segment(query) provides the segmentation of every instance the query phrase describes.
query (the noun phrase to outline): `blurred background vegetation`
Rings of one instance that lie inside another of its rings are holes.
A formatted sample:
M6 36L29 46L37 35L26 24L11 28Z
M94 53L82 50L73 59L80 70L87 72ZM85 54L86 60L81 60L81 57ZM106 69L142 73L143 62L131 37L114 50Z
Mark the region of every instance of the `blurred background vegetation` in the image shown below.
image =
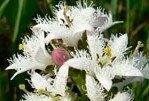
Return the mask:
M17 76L14 80L10 81L10 78L14 72L10 71L5 71L5 68L9 65L7 61L7 59L11 57L14 53L18 52L18 45L21 40L21 37L28 34L30 35L32 33L30 29L34 24L35 26L35 20L34 22L33 18L37 17L37 13L43 17L46 15L53 16L52 10L52 6L56 5L61 0L0 0L0 101L15 101L19 100L23 92L18 89L18 85L21 83L26 83L28 82L24 79L28 76L24 73L22 74ZM93 1L96 7L101 6L99 7L105 8L105 12L106 11L112 12L113 18L115 20L121 20L125 23L116 25L108 30L109 31L104 32L107 37L109 37L111 33L115 34L120 32L121 33L128 33L129 39L129 45L131 45L134 49L138 40L139 40L143 42L145 46L142 50L149 56L149 0L87 0L88 3L92 1ZM149 101L149 81L146 80L142 83L136 83L132 85L135 96L135 101ZM64 0L66 1L68 5L76 5L76 0ZM80 2L83 0L77 0Z

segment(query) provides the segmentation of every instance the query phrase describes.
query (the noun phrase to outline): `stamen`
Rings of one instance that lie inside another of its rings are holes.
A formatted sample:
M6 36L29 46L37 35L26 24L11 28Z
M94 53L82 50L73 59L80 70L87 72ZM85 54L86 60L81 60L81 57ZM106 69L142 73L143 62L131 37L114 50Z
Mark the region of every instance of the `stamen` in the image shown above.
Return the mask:
M18 48L19 50L23 50L24 49L24 45L23 44L19 44Z
M19 84L19 89L25 92L25 93L29 93L28 92L26 89L24 84Z
M111 55L112 57L110 46L109 48L107 44L103 50L104 53L103 56L98 63L101 67L102 67L111 61L115 59L116 58L111 58Z
M68 27L70 27L72 23L72 20L70 20L66 13L68 12L68 6L66 5L64 6L64 10L63 14L65 18L68 25Z
M104 51L105 55L109 56L110 58L111 56L111 49L107 46L106 46L103 51Z
M132 55L133 56L134 56L138 53L140 48L144 47L144 44L140 41L138 41L137 45Z
M38 89L34 91L40 95L44 94L48 96L52 96L51 93L43 89Z

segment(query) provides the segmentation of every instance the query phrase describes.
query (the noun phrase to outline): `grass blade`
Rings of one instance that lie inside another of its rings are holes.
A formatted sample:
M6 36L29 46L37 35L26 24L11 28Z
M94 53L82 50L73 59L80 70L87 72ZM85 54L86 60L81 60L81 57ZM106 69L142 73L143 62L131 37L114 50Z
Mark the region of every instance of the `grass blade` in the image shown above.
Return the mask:
M1 6L0 9L0 19L2 15L4 10L9 2L11 0L4 0L4 1Z
M23 8L24 0L18 0L19 4L19 6L16 19L15 24L15 28L14 29L12 42L15 43L17 37L19 32L19 27L21 26L19 26L21 21L21 17Z

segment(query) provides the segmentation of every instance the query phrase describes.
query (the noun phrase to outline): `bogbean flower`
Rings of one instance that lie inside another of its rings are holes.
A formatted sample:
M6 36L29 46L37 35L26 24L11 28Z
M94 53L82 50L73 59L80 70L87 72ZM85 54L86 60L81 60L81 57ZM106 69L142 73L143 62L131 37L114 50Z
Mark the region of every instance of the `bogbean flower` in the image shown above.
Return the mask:
M22 42L23 47L22 52L23 50L23 55L19 54L13 56L13 58L9 59L10 66L7 67L6 70L13 69L15 69L17 71L13 76L11 79L12 79L17 75L23 72L30 70L34 70L38 69L41 70L45 70L45 68L49 65L50 65L54 64L51 58L51 57L47 51L45 47L44 38L44 33L40 32L36 32L30 37L25 37L23 41Z
M68 66L64 65L63 66L63 67L59 69L59 70L55 75L56 77L54 79L50 77L50 75L49 74L45 75L40 75L39 73L33 72L29 75L31 75L31 79L29 81L32 87L33 88L37 90L44 90L51 93L58 94L62 96L65 96L66 94L67 87L66 87L68 75Z
M62 100L67 101L71 101L71 97L67 91L67 85L66 87L68 75L68 66L64 65L66 66L63 65L63 68L60 68L58 72L55 74L55 78L53 78L49 75L51 74L43 75L38 74L40 73L34 72L34 71L30 73L31 77L30 76L30 80L28 80L31 86L36 90L33 91L37 93L26 92L26 93L23 97L25 100L22 101L47 101L51 100L49 101L57 100L64 101Z
M47 33L47 37L45 38L45 42L46 44L50 43L52 39L62 39L66 46L77 46L78 41L81 39L82 35L86 30L88 34L96 34L100 32L101 33L105 30L114 25L118 23L121 23L121 21L114 22L113 23L111 14L107 14L103 12L105 11L97 7L97 9L93 8L93 5L89 5L88 7L86 2L83 2L83 6L79 3L78 2L76 7L68 6L64 5L66 4L61 4L57 5L58 9L55 9L55 15L56 15L55 19L47 18L49 17L42 18L38 16L37 19L35 19L37 23L37 25L33 26L33 30L41 30Z
M92 36L88 36L88 43L89 53L88 53L84 50L85 51L80 50L76 50L76 53L71 55L73 55L73 58L68 60L63 64L66 64L76 69L83 70L85 70L87 74L92 76L98 80L104 88L108 91L111 89L112 85L112 81L114 78L121 77L119 78L125 77L129 78L133 77L137 77L146 78L145 74L136 66L132 63L131 58L132 57L125 57L126 51L127 49L128 51L127 45L128 41L127 34L124 34L119 37L115 36L110 39L110 40L103 38L103 36L101 34L99 37L91 35Z
M91 101L103 101L107 100L112 101L132 101L133 99L132 94L126 91L125 92L121 92L124 87L130 83L137 81L141 81L144 79L149 79L149 63L147 59L138 49L144 45L139 41L137 46L133 53L130 52L130 47L128 47L128 38L127 34L112 35L110 39L104 38L103 31L116 24L122 22L120 21L113 22L111 14L106 14L103 9L99 8L94 8L92 4L87 6L87 2L81 3L77 3L77 6L68 6L61 2L57 7L58 9L54 8L55 18L51 18L47 16L44 19L39 16L35 20L38 24L32 27L33 34L30 38L28 36L23 39L22 44L19 45L19 49L22 50L22 54L15 54L12 58L8 60L10 64L6 69L15 69L17 72L13 75L12 79L17 75L23 72L29 71L30 78L28 81L31 86L34 90L33 93L26 90L24 85L19 87L26 93L23 97L22 101L73 101L77 98L82 100L86 100L88 96ZM81 50L77 49L78 43L84 33L86 34L87 50L82 50L83 47L79 47ZM109 94L112 87L117 87L118 89L116 95ZM76 77L70 77L75 75L75 71L74 69L86 71L79 74L81 75L76 74ZM46 67L53 67L49 65L54 65L56 69L47 71ZM37 69L43 72L34 71ZM59 44L59 39L63 41ZM86 86L84 91L83 86ZM71 71L69 74L69 70Z

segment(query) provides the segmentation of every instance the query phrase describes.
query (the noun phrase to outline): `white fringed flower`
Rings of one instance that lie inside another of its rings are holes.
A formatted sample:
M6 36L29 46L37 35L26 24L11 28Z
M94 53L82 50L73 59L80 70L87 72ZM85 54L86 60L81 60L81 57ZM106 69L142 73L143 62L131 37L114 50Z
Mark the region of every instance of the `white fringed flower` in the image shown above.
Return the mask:
M96 8L98 9L93 8L93 5L91 4L88 6L86 2L82 2L84 3L82 4L79 2L78 2L76 7L73 7L71 10L71 14L70 18L74 19L73 20L73 24L74 28L78 30L78 32L84 31L86 30L90 32L90 34L95 34L100 32L101 33L110 27L118 23L121 23L121 21L114 22L112 21L112 17L110 13L109 15L103 12L105 11L100 8Z
M60 96L64 96L66 95L65 91L66 93L66 87L68 75L68 66L64 65L59 69L59 70L56 75L55 79L52 78L48 75L43 76L35 72L34 72L30 74L31 76L31 80L29 81L32 87L36 89L40 89L47 90L47 91L52 93L62 95Z
M116 37L113 39L111 40L114 42L111 46L113 47L107 46L106 45L104 42L105 42L109 39L105 39L101 36L97 37L93 36L87 36L88 42L88 46L90 54L89 54L85 51L76 51L75 54L71 54L73 55L73 58L68 60L65 64L76 69L85 70L87 74L88 74L96 78L106 90L110 90L112 86L112 78L113 80L115 76L123 77L122 76L132 77L136 76L137 77L143 77L143 76L140 70L133 65L129 59L124 59L126 58L119 59L119 57L124 56L125 50L127 50L127 35L122 35L124 36ZM111 50L115 50L117 51L119 55L114 56ZM121 46L121 45L126 47L124 47L119 48L115 46ZM124 43L118 43L117 40L120 40L120 42L126 42ZM95 39L96 41L98 43L95 43ZM106 44L108 45L110 43ZM98 44L99 43L101 44ZM99 49L100 48L102 49Z
M44 34L39 32L35 32L33 36L32 34L32 37L28 38L30 37L25 37L25 38L22 43L23 45L23 55L18 55L20 54L14 55L12 59L9 59L10 66L7 67L6 70L10 69L14 69L18 71L13 75L14 76L10 79L12 79L17 75L23 72L30 70L34 70L36 69L43 70L47 67L45 66L51 65L53 64L53 60L52 62L51 57L45 48L44 39Z
M33 26L33 31L36 30L47 32L48 35L47 36L45 39L45 43L48 44L53 39L62 39L67 46L77 46L78 41L81 39L82 35L85 31L88 31L89 34L96 34L100 32L101 33L108 28L115 24L120 23L120 21L114 22L112 20L112 16L104 13L105 12L101 10L103 9L94 9L91 4L89 7L86 2L83 2L83 6L79 3L78 2L76 7L68 6L61 4L57 5L58 9L57 11L55 8L55 15L56 15L55 19L48 18L47 16L44 18L39 17L36 19L37 25Z
M119 92L113 97L115 98L108 100L111 101L133 101L133 95L127 92L121 92L123 93Z
M32 93L26 90L25 85L21 85L18 87L26 93L21 101L72 101L80 99L82 100L86 100L86 96L83 95L85 91L81 91L80 86L86 85L86 94L88 98L92 101L103 101L107 100L112 101L133 101L133 95L127 91L125 92L121 92L124 86L136 81L142 81L145 77L145 79L149 79L149 62L145 56L141 53L139 53L139 48L144 46L140 41L132 54L127 52L130 48L128 46L128 38L127 34L112 35L110 39L104 38L103 31L116 24L121 23L121 21L114 22L110 13L109 14L105 13L103 9L99 8L94 8L92 4L88 5L86 1L81 2L77 2L75 7L66 5L62 2L57 5L57 8L54 8L54 12L55 18L51 18L47 16L44 19L39 16L35 20L38 25L32 26L33 35L30 37L25 37L22 42L19 49L22 50L22 54L15 54L12 58L8 60L10 64L5 70L15 69L16 73L12 76L11 80L17 75L23 72L29 71L30 77L29 83L35 91ZM87 38L87 50L78 50L78 41L82 38L83 34L87 34L86 35L82 42ZM80 75L76 75L77 77L75 80L74 74L68 76L69 68L73 68L72 73L74 69L85 70ZM116 95L110 99L109 96L112 92L111 87L117 87L118 90ZM55 68L54 73L50 70L46 71L50 65L54 65L60 68ZM37 73L36 69L40 70L43 72ZM53 50L50 50L49 46L49 42ZM80 84L77 84L79 78ZM85 83L83 79L85 75ZM77 91L75 87L78 87ZM79 98L77 99L77 93ZM61 41L56 39L61 39ZM78 93L81 93L80 96Z

